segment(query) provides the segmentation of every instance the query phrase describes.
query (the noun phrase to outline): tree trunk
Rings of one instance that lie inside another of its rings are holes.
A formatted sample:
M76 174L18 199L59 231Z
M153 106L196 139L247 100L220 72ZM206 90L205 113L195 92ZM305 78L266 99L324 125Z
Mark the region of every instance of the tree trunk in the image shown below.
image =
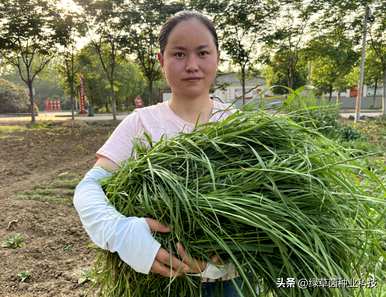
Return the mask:
M76 99L75 102L75 111L78 112L79 112L79 106L78 99ZM79 98L79 92L77 92L78 94L77 93L77 98Z
M74 84L74 55L72 51L71 54L71 75L70 88L70 92L71 110L71 117L74 122L74 119Z
M289 74L288 83L288 87L293 90L294 84L294 74L292 69L290 66L289 71L288 76Z
M341 100L341 95L340 97L341 94L339 88L337 91L336 101L336 105L337 103L338 105Z
M72 81L70 93L71 109L71 117L74 122L75 109L74 94L74 90L73 83Z
M29 91L30 104L31 118L31 123L34 124L35 124L36 121L35 116L35 111L34 107L35 103L34 100L33 87L32 82L30 79L27 83Z
M333 88L331 84L329 87L329 101L330 103L332 98L332 94Z
M242 100L244 106L245 104L245 78L246 74L245 67L242 67L241 70L241 75L242 91Z
M293 90L295 81L295 77L296 57L294 57L291 53L289 57L288 74L288 87Z
M386 115L386 67L384 67L383 72L383 90L382 107L382 113L385 117Z
M113 120L115 121L117 120L116 113L116 100L114 90L114 81L112 80L110 80L111 95L112 103L112 108Z
M151 79L149 79L149 102L148 100L149 105L150 105L154 104L153 99L153 80Z
M374 91L373 96L373 108L375 108L376 102L376 93L377 89L378 77L375 81Z

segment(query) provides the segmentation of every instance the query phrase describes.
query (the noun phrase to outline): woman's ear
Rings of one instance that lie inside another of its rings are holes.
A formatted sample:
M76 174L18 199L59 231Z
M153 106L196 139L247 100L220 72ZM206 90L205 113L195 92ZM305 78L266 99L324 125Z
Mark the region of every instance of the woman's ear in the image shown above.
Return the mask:
M163 57L162 53L157 53L157 58L160 63L161 67L163 67L164 63Z

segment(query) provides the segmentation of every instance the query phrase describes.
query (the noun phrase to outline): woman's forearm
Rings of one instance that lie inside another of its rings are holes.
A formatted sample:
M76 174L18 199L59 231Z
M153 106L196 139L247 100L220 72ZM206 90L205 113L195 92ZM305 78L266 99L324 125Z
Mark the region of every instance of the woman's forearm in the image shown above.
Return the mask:
M108 201L99 183L101 179L111 176L109 172L100 167L94 167L89 171L78 185L75 190L73 202L82 223L91 240L99 247L119 254L120 258L136 271L143 273L149 273L155 257L161 245L152 237L149 227L144 218L132 217L126 217L119 213Z

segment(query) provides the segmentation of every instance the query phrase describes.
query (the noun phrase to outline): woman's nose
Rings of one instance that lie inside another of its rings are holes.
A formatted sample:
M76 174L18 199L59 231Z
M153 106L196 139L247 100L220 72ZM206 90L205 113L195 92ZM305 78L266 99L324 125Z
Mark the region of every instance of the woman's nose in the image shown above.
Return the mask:
M199 70L198 69L198 57L195 56L197 55L188 55L186 61L186 63L185 68L187 72L191 72Z

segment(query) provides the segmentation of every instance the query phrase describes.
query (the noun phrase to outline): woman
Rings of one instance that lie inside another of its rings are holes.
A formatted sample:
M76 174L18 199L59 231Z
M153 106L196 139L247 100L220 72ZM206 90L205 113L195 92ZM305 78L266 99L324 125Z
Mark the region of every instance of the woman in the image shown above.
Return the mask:
M136 110L125 118L102 147L97 151L97 162L75 189L74 203L84 227L95 244L102 248L118 253L121 259L139 273L156 273L166 277L180 276L186 273L193 274L203 277L203 296L210 296L218 285L212 281L221 278L225 297L238 296L230 280L235 277L234 267L229 264L220 269L211 263L206 263L197 259L190 259L181 245L178 246L178 255L170 255L153 237L151 232L171 232L170 228L151 218L124 217L109 204L98 181L103 178L110 176L112 171L117 170L120 164L132 156L132 141L146 132L152 136L153 141L158 141L162 135L170 137L182 132L190 132L194 127L196 122L203 123L210 121L218 121L229 115L231 111L216 112L227 109L226 105L211 100L208 92L215 78L219 61L218 39L213 25L209 19L197 12L183 11L170 18L162 27L159 38L160 50L158 57L163 73L172 91L172 96L169 101Z

